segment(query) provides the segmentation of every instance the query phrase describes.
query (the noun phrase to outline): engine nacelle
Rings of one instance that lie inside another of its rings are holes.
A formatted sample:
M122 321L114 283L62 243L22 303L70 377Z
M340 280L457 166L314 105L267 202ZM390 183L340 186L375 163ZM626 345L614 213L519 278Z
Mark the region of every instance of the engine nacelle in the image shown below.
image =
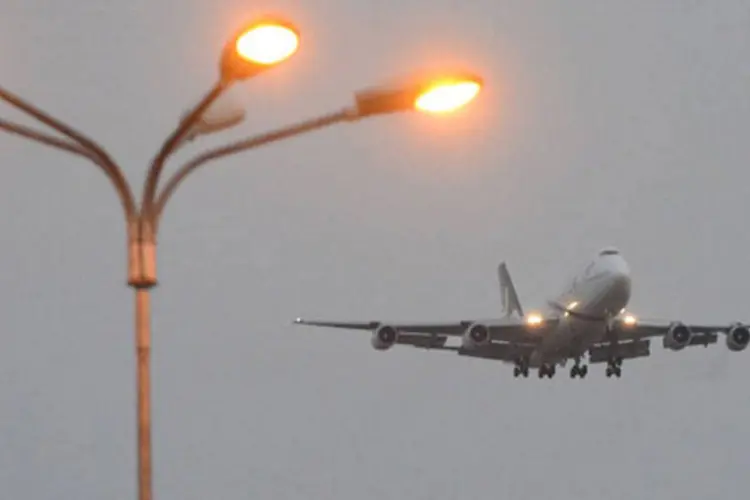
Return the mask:
M392 347L398 341L398 331L394 328L387 325L381 325L373 331L371 342L372 347L378 350L386 350Z
M689 327L681 323L677 322L672 324L663 339L663 346L674 351L678 351L690 345L693 334Z
M491 339L489 328L482 324L475 323L467 328L462 338L462 345L464 348L471 349L488 345Z
M737 324L728 331L726 337L726 344L729 350L736 352L744 350L750 343L750 329L746 326L739 324Z

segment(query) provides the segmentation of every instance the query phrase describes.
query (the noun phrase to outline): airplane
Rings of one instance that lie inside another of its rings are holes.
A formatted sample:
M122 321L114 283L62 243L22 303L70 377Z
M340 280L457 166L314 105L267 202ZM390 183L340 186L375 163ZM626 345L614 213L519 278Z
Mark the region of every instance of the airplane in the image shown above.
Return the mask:
M584 379L589 369L583 361L587 356L589 363L606 363L606 377L621 377L623 360L650 356L650 339L660 337L664 348L677 352L689 346L716 344L719 334L724 334L727 348L734 352L743 351L750 342L750 327L739 322L722 325L686 324L680 321L641 321L625 310L631 297L631 277L629 265L616 247L607 247L598 252L585 268L572 279L564 289L539 312L524 313L506 264L502 261L497 268L504 316L491 320L464 320L452 322L392 323L380 321L348 322L296 319L294 324L322 327L372 331L371 344L376 350L384 351L398 344L424 349L452 351L464 356L496 360L514 364L514 377L528 378L530 368L537 369L539 379L555 377L556 366L564 367L569 360L574 360L569 377ZM460 346L447 345L450 337L460 337Z

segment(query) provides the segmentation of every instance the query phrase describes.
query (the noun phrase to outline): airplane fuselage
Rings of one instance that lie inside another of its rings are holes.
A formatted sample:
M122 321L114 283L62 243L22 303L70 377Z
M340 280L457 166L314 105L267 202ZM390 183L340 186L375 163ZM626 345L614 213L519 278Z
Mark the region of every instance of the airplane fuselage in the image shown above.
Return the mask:
M548 332L532 355L529 363L533 366L544 364L564 363L567 359L581 356L592 344L602 341L606 335L608 322L621 313L629 302L631 291L630 269L623 257L615 249L604 249L586 268L582 273L574 278L565 291L549 302L547 306L546 316L557 315L560 321L553 331Z

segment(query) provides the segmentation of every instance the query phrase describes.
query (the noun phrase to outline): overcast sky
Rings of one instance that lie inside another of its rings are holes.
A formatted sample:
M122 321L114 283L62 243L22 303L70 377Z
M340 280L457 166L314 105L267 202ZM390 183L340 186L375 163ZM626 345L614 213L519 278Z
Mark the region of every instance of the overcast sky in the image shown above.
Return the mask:
M248 107L248 120L234 131L193 144L177 160L206 146L347 106L353 92L428 66L456 63L483 73L487 85L476 104L456 116L437 119L407 114L336 127L216 164L188 180L167 209L160 237L159 278L153 301L154 490L156 499L254 498L483 500L488 499L742 498L747 484L750 353L730 354L723 344L674 354L653 342L651 359L625 362L622 380L607 379L599 365L584 379L516 380L509 365L405 348L375 352L366 333L292 327L296 315L339 319L452 320L499 315L496 265L506 259L526 310L540 304L604 245L620 247L635 276L631 310L641 316L704 322L750 320L748 215L750 211L750 4L746 0L700 1L329 0L244 2L237 0L144 0L116 1L4 0L0 5L0 83L92 135L119 161L139 193L147 163L180 116L215 80L218 54L228 34L253 15L270 9L287 14L302 28L302 49L287 65L234 89L232 96ZM136 498L133 296L125 283L125 239L120 206L104 176L85 161L0 135L0 232L3 236L0 301L0 483L6 498ZM5 105L1 116L31 123Z

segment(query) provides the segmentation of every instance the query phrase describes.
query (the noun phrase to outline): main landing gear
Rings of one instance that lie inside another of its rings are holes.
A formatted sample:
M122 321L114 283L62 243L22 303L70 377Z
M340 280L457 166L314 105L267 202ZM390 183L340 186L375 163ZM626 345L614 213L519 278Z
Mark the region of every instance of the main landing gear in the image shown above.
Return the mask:
M546 377L550 378L554 377L556 372L556 368L554 364L542 364L538 370L538 376L540 379Z
M608 361L608 365L606 369L606 374L607 378L614 376L621 378L621 372L622 368L623 358L619 357L613 357Z
M576 359L575 365L571 368L570 373L570 377L573 378L579 377L580 379L585 378L588 372L588 366L584 364L585 365L580 365L580 359Z
M529 374L529 368L527 360L521 358L516 361L516 365L514 368L514 377L517 378L520 376L527 378Z

